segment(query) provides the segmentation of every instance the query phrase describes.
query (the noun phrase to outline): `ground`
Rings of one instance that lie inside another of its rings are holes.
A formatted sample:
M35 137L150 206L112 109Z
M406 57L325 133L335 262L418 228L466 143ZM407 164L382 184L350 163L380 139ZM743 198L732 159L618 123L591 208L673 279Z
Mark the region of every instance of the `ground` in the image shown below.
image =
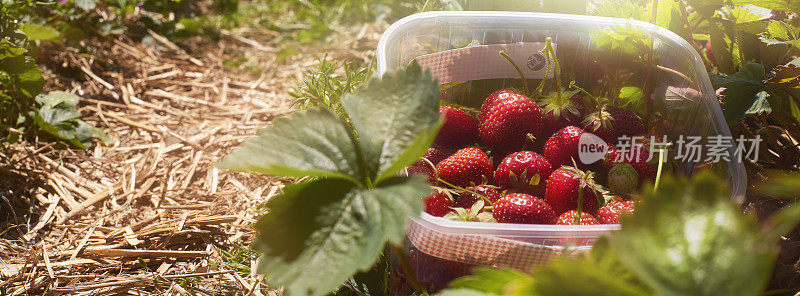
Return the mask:
M140 295L217 294L274 295L279 291L263 284L263 277L254 273L255 253L248 248L254 233L250 226L262 210L258 206L277 194L287 180L223 170L213 167L230 150L275 119L294 110L287 90L327 53L328 57L369 63L384 26L370 24L345 28L322 45L312 44L296 47L297 54L286 57L276 50L277 34L271 30L242 28L222 32L218 42L199 37L183 41L181 48L153 31L151 44L122 39L91 44L104 51L91 58L68 48L54 47L44 53L41 61L48 83L46 90L67 90L83 97L79 108L84 120L106 131L118 144L109 147L98 145L87 151L67 149L55 143L33 139L9 146L3 153L8 160L0 171L0 189L4 200L0 220L0 295L74 294L79 295L132 294ZM62 75L70 71L83 73L88 79L82 82ZM247 67L229 63L246 57Z

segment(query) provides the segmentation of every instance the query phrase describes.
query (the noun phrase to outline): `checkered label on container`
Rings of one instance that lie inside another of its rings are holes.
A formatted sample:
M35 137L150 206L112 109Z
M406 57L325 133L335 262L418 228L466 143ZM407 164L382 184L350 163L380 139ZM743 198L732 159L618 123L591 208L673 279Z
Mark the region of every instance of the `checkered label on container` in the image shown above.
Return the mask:
M441 84L454 82L487 79L504 78L520 78L519 74L512 64L498 53L504 51L518 66L527 79L542 79L547 74L548 78L555 76L552 62L548 74L547 59L540 51L544 48L546 42L528 42L526 43L503 44L476 46L456 49L420 56L415 59L422 68L430 68L434 76L438 77Z
M483 266L504 267L515 268L521 270L529 270L535 266L544 264L554 257L561 255L564 251L564 246L554 246L540 245L492 236L456 234L438 232L413 221L409 221L407 235L411 243L419 250L429 255L448 260ZM570 249L569 256L576 256L589 251L591 247L579 247Z

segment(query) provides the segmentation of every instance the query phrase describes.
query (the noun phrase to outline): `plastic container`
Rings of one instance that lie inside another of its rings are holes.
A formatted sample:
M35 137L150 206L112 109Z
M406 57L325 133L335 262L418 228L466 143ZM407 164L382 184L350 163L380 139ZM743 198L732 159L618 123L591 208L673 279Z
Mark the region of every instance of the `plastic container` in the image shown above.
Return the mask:
M548 36L554 42L565 84L572 80L591 93L620 79L620 86L638 87L644 93L650 93L651 100L640 100L638 113L651 123L651 133L668 136L672 142L680 137L701 136L705 144L711 136L731 136L701 58L691 45L674 33L655 25L639 21L599 17L538 13L470 11L466 12L430 12L413 15L400 20L388 28L381 38L377 50L378 74L405 66L416 59L423 61L427 55L456 49L492 45L521 45L544 42ZM463 269L473 265L504 266L524 269L547 261L552 255L562 253L568 245L570 250L588 250L596 238L610 231L619 229L619 225L582 226L523 225L496 223L458 222L424 214L409 220L408 243L405 249L412 258L416 252L452 263L460 263ZM434 74L447 75L441 98L470 106L478 106L490 92L509 86L524 87L522 80L514 76L486 77L472 81L446 81L459 75L434 70ZM674 168L675 172L689 175L699 167L710 167L729 180L732 198L743 198L746 187L746 177L742 163L734 160L730 162L686 161L678 162ZM411 263L417 274L437 274L436 278L447 278L441 273L456 274L457 267L437 263L439 270L433 270L421 259ZM723 147L730 155L735 155L735 142ZM539 80L529 78L528 84L534 89ZM476 77L487 73L474 68ZM615 98L619 95L612 90L606 96ZM520 65L532 62L514 59ZM441 285L421 280L423 285ZM707 156L704 149L702 159Z

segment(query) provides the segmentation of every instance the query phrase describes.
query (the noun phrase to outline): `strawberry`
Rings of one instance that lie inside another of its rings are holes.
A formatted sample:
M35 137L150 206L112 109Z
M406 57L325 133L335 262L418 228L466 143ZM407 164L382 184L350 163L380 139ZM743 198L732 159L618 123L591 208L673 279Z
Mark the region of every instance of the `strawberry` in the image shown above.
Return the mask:
M540 98L540 104L544 114L542 132L543 135L550 135L563 128L571 125L575 126L580 124L583 117L588 110L580 94L576 93L568 97L568 93L562 92L561 96L554 92L547 97Z
M542 195L545 181L553 171L549 161L544 157L532 151L520 151L509 155L503 159L494 174L495 184L504 189L519 192L524 192Z
M441 217L447 214L450 210L453 205L453 200L445 193L441 192L437 192L423 199L424 207L424 211L429 214L435 216Z
M650 145L649 140L638 140L634 143L626 148L624 152L620 151L619 153L622 161L631 165L637 172L639 179L639 183L642 183L647 180L653 181L655 179L657 171L657 163L650 163L647 158L651 158L650 151ZM651 157L657 157L656 151ZM648 139L650 137L644 137Z
M575 221L577 217L578 213L576 210L571 210L566 212L559 216L556 222L557 225L576 225ZM600 224L597 219L590 214L585 212L581 212L580 217L580 225L596 225Z
M439 114L443 119L443 124L434 142L435 146L459 148L475 143L478 139L478 120L460 109L448 106L442 106L439 110Z
M633 168L633 166L627 163L615 163L607 173L607 184L612 191L623 193L629 193L634 191L638 188L639 182L638 172Z
M585 173L573 167L564 166L555 170L550 176L546 182L545 201L552 206L556 213L560 214L577 208L579 196L579 192L582 187L582 211L587 212L593 212L597 209L598 203L597 195L595 191L600 190L598 185L593 181L593 173Z
M630 215L634 213L635 202L631 201L623 201L619 202L611 202L603 206L598 210L597 215L599 221L603 224L618 224L620 221L620 215Z
M541 111L538 105L529 98L523 95L509 92L506 96L501 95L491 101L480 116L479 134L484 143L498 151L505 152L516 151L522 148L529 139L529 135L535 138L539 136L541 132L542 118Z
M491 181L492 173L492 166L486 154L481 150L477 148L464 148L457 151L452 155L443 160L436 165L436 169L438 173L439 178L453 185L460 187L466 187L472 185L482 184L484 180Z
M493 213L494 217L498 222L503 223L536 224L553 224L555 221L555 213L549 204L533 196L520 193L511 193L498 200L493 206Z
M543 151L544 155L553 167L558 167L564 165L572 165L574 160L579 162L578 154L579 144L579 140L584 131L578 127L572 126L567 126L558 131L549 138L545 144Z
M506 99L512 96L522 96L521 93L514 90L509 89L500 90L496 91L488 96L482 103L479 115L479 122L482 123L485 118L484 116L493 104L495 100L500 99Z
M454 153L457 149L446 148L434 146L427 149L426 153L422 156L420 160L417 161L417 165L431 166L424 160L421 159L424 158L434 165L438 164L442 160L443 160Z
M501 198L501 194L496 190L490 186L486 185L479 185L481 186L470 187L466 189L471 191L482 195L488 199L492 203L496 202L497 200ZM472 193L464 192L459 194L456 200L455 205L457 207L465 208L469 208L478 201L482 199L481 197Z
M584 122L584 129L589 132L596 134L605 141L609 143L618 143L618 138L624 135L631 136L640 134L645 131L642 120L634 113L626 109L621 108L604 106L598 111L587 116Z
M415 175L420 174L418 175L423 175L427 177L427 182L430 184L436 184L436 180L433 169L428 165L413 165L405 168L407 176Z

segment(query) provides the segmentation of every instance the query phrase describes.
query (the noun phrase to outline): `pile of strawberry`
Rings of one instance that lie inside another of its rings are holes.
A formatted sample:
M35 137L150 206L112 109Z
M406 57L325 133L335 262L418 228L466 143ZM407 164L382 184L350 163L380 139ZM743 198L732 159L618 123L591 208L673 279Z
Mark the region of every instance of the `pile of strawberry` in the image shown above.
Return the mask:
M647 180L655 180L656 166L647 162L649 145L645 142L635 144L624 152L618 151L613 144L622 136L650 138L640 117L626 109L603 105L589 109L580 94L573 93L568 97L559 93L536 101L514 90L499 90L488 96L482 104L477 119L459 108L444 106L438 111L445 121L432 147L416 164L407 168L408 174L424 174L436 189L436 193L424 199L425 211L431 215L466 221L537 224L584 225L619 223L619 215L634 212L634 202L629 198ZM594 134L607 143L608 150L603 160L588 164L578 162L579 139L586 133Z

